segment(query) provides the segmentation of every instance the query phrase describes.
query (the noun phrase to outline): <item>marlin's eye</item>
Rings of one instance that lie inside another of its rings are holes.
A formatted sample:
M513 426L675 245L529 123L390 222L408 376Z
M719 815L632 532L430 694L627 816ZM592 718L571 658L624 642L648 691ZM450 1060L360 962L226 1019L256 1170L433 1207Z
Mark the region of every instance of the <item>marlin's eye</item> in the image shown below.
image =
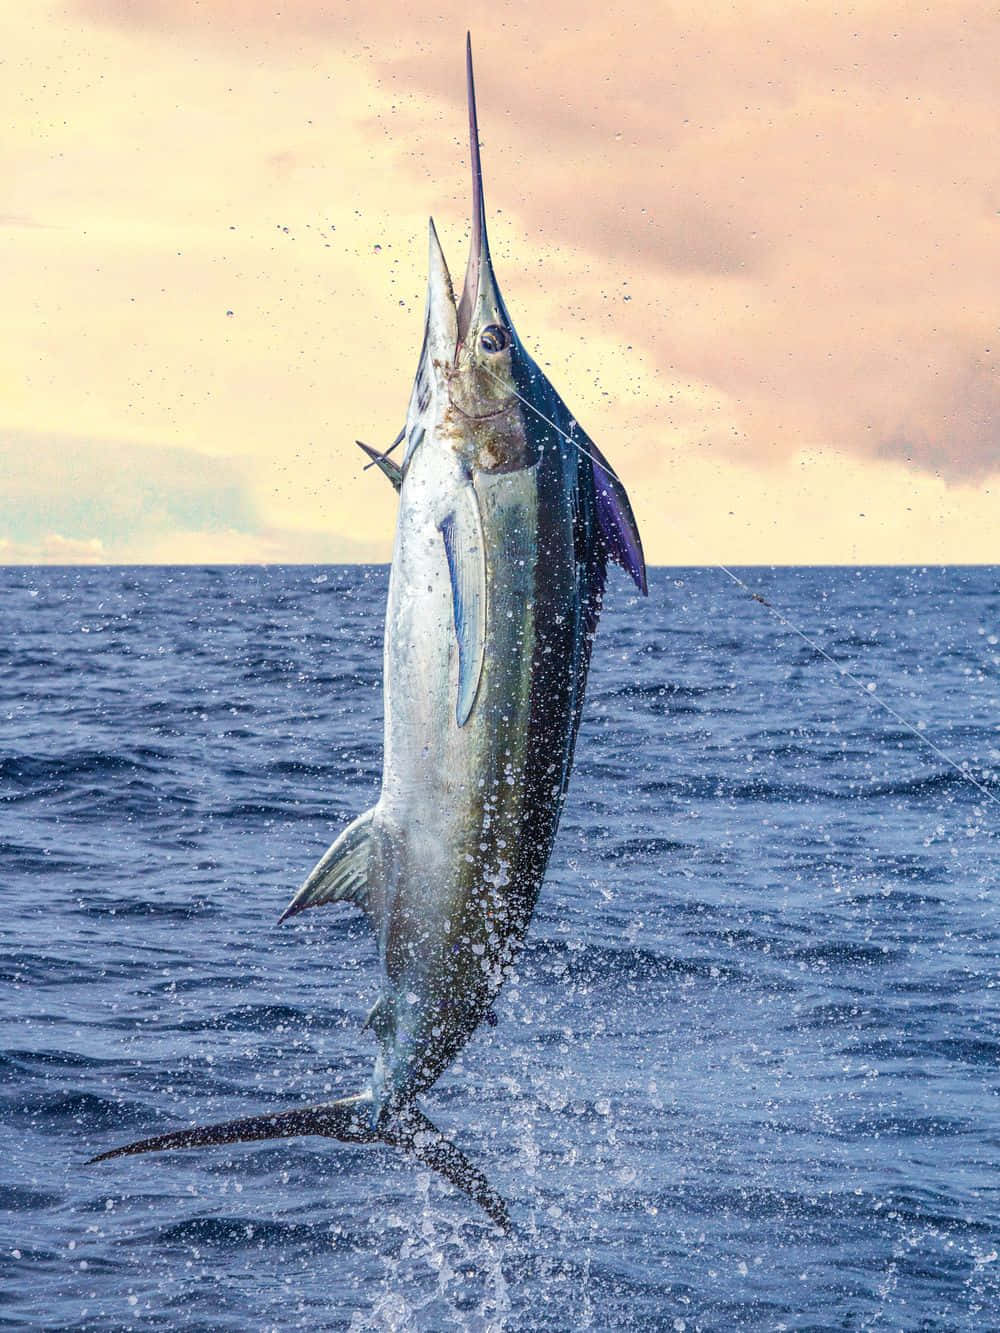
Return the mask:
M510 339L506 330L498 325L492 324L485 327L480 336L480 345L483 350L492 353L496 353L503 350L509 345Z

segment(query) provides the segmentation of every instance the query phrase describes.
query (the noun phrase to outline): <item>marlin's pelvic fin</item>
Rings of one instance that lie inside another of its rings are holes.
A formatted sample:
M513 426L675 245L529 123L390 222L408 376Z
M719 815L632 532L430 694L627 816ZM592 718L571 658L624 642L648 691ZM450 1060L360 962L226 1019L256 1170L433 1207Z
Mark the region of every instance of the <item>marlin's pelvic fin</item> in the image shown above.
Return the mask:
M124 1156L175 1149L196 1148L279 1138L319 1135L353 1143L382 1143L400 1149L437 1173L479 1205L502 1231L510 1231L510 1221L506 1204L480 1171L455 1144L444 1137L413 1102L384 1118L374 1128L371 1123L372 1094L366 1092L349 1098L290 1111L269 1113L157 1135L101 1153L88 1160L88 1165Z

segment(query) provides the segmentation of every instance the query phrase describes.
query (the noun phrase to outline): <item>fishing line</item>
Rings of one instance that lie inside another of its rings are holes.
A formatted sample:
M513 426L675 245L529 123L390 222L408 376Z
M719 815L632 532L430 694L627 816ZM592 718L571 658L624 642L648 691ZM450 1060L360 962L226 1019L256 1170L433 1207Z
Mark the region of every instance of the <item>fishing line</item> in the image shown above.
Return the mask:
M782 625L801 639L811 649L836 669L840 677L845 678L855 685L864 698L875 703L984 796L995 804L1000 805L1000 797L976 779L958 762L903 716L875 691L837 660L770 601L754 591L730 568L718 562L714 566L754 599L768 609ZM504 387L576 449L616 480L623 484L607 463L595 457L532 403L483 365L485 372Z
M958 761L951 757L897 711L873 689L862 681L796 625L767 599L756 593L737 575L725 565L716 563L715 567L725 574L735 583L765 607L788 629L798 636L815 652L837 669L839 675L848 679L863 693L864 697L876 703L974 787L990 800L1000 806L1000 798L974 778Z

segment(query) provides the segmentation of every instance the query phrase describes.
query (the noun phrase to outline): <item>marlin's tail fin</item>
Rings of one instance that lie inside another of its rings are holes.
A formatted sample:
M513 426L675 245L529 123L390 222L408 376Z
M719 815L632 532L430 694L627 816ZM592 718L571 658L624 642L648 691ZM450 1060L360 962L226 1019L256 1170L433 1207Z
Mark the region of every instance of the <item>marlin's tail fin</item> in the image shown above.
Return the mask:
M455 1144L446 1138L415 1105L411 1103L392 1119L380 1126L376 1136L382 1141L401 1149L440 1174L451 1184L466 1194L484 1210L497 1227L506 1233L510 1231L511 1225L506 1202L492 1187L485 1176Z
M492 1188L483 1173L419 1111L413 1102L382 1120L376 1128L371 1123L371 1093L364 1093L337 1101L283 1112L274 1112L157 1135L104 1152L88 1160L87 1165L119 1157L149 1152L310 1135L320 1135L354 1143L382 1143L399 1148L434 1170L480 1205L496 1225L506 1232L511 1227L505 1202Z
M371 1128L368 1114L371 1099L368 1093L334 1102L283 1112L274 1112L171 1132L144 1139L107 1151L88 1160L88 1165L122 1156L174 1149L193 1148L315 1134L332 1137L351 1142L375 1142L379 1135Z

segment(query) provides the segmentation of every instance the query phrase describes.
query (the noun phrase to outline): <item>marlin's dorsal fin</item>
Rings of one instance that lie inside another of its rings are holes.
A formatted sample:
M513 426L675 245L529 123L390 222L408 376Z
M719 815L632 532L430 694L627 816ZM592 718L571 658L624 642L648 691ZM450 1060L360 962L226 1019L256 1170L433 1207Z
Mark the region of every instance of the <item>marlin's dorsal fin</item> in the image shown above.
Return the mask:
M607 556L621 566L632 577L643 596L648 595L647 577L642 544L627 492L602 453L588 436L584 435L586 453L590 456L595 486L598 524ZM574 435L584 433L576 426Z
M439 523L446 552L452 591L454 624L458 646L459 674L456 707L456 720L459 727L465 726L474 705L482 673L485 653L487 592L484 538L478 500L474 487L469 484L461 487L456 505Z
M364 910L370 919L373 915L369 870L371 839L370 828L374 812L371 808L358 817L343 831L311 872L279 919L278 925L304 909L330 902L349 900Z

